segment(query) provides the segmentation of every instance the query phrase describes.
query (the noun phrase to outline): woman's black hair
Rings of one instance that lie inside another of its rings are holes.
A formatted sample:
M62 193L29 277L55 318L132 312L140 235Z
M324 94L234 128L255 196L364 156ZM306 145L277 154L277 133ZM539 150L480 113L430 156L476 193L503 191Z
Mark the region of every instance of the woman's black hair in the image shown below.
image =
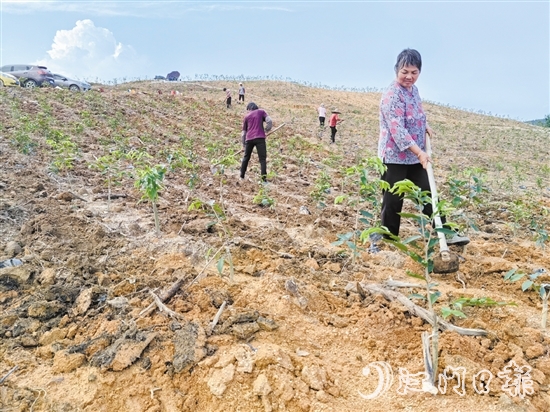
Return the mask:
M254 102L250 102L247 106L247 111L257 110L258 108L258 107Z
M417 67L419 71L421 71L422 61L420 53L416 50L407 48L402 51L397 57L397 61L394 68L396 73L401 69L406 66L413 66Z

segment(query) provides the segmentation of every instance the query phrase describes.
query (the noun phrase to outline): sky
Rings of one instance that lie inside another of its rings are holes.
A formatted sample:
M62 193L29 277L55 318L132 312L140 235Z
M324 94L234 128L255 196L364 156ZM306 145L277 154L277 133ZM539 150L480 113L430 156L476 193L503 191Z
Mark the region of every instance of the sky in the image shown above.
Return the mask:
M541 119L550 113L550 0L492 1L236 1L52 1L0 0L0 66L8 64L40 63L54 72L78 79L107 82L150 78L177 70L184 77L194 78L198 74L237 76L269 76L334 87L384 89L395 77L393 66L400 51L406 48L418 49L423 59L422 73L417 83L422 99L458 108L521 120Z

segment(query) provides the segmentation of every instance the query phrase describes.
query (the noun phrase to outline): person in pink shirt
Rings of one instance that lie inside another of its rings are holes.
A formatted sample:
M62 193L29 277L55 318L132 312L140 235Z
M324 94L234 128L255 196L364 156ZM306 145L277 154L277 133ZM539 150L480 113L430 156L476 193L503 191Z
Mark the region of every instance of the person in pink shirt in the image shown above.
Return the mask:
M434 132L428 125L425 112L424 112L418 90L415 84L419 77L422 66L421 54L415 49L405 49L398 56L394 68L396 77L381 96L379 115L380 131L378 149L378 155L387 168L381 178L392 186L397 182L407 179L411 181L423 191L430 191L429 178L426 170L428 163L432 161L426 151L426 135L433 138ZM399 235L403 197L388 190L383 192L383 197L381 215L381 223L395 236ZM448 244L464 245L469 243L469 238L457 234L446 240ZM423 213L428 216L433 216L432 203L427 203L423 209ZM445 223L445 219L442 215L442 222Z
M332 111L332 114L329 120L329 124L331 131L331 144L335 144L335 138L337 130L336 127L337 124L342 122L343 120L339 118L338 114L340 114L340 112L336 109Z
M232 98L231 97L231 93L229 89L225 88L222 90L226 92L226 96L225 100L226 102L226 106L227 108L231 108L231 102Z

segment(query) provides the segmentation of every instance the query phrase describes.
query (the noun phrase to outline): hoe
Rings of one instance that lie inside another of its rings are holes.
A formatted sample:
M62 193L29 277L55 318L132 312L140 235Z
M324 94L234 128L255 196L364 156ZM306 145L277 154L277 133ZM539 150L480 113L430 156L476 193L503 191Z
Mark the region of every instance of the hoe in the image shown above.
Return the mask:
M444 232L438 231L439 245L439 255L434 257L433 264L433 272L441 274L458 272L459 267L459 259L457 255L449 250ZM433 168L431 162L428 162L427 171L431 193L432 205L434 211L437 211L438 197ZM442 228L442 222L438 212L435 213L434 220L436 229ZM432 153L430 140L428 136L426 136L426 151L428 155L431 158Z

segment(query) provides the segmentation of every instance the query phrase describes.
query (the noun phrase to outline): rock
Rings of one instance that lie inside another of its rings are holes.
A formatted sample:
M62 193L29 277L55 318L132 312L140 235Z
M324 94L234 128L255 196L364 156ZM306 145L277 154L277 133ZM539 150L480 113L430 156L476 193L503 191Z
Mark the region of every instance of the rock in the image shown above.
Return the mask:
M63 201L66 201L69 202L76 198L75 197L72 193L68 192L62 192L56 196L56 199Z
M549 375L550 375L550 358L541 358L543 359L538 359L536 364L536 368L544 373L544 374Z
M251 373L254 367L253 354L252 350L246 345L240 345L235 352L235 357L237 361L237 369L236 367L237 372Z
M48 345L65 338L67 334L67 329L66 329L55 328L51 330L46 332L40 337L39 342L42 346L44 346Z
M232 352L228 352L230 353L223 353L220 357L216 364L213 366L216 368L224 368L228 365L234 363L236 359L234 353Z
M341 264L337 262L327 262L324 267L334 273L339 273L341 270Z
M235 336L239 338L244 340L248 339L255 333L260 330L260 328L257 322L249 322L247 323L240 323L232 325L230 329L230 333Z
M294 371L294 366L291 359L289 355L278 346L273 344L268 344L266 343L259 346L254 358L254 364L259 368L263 369L271 365L278 365L290 371Z
M17 288L22 284L27 283L31 276L31 268L24 265L19 266L0 268L0 285L4 285L9 289L13 289Z
M200 219L196 219L191 221L184 225L183 224L182 231L193 234L197 234L209 232L212 228L211 224L212 220L208 218L204 218Z
M540 343L535 343L535 344L527 348L525 352L527 359L531 359L539 357L545 354L545 347Z
M39 343L33 337L29 336L22 336L21 339L21 345L24 347L34 347L39 346Z
M316 394L316 399L320 402L325 403L329 403L331 400L331 396L326 392L322 390L319 390Z
M212 394L216 396L221 397L225 391L229 383L233 380L235 371L235 364L230 364L225 367L221 369L215 369L212 375L208 380L207 384Z
M31 334L36 331L40 328L40 323L38 320L30 318L19 318L14 322L12 330L12 337L17 337L24 334Z
M11 242L8 242L4 250L5 252L10 258L14 257L22 252L22 248L21 248L20 244L14 241L9 241Z
M85 314L88 310L92 302L93 292L92 288L87 288L80 293L75 302L72 312L73 316L77 316Z
M328 324L333 326L337 328L344 328L348 326L349 324L349 320L345 318L341 317L337 315L331 315Z
M252 265L248 265L242 268L242 272L244 273L252 276L256 271L256 267L253 263Z
M174 335L174 343L175 351L173 360L174 370L177 373L187 370L192 366L206 357L207 351L205 347L206 343L206 334L203 328L198 324L193 322L189 322L176 331Z
M137 342L135 341L127 341L122 344L117 351L115 356L110 366L113 371L120 371L126 368L135 362L141 355L141 354L149 344L157 335L156 333L151 333L147 335L144 341Z
M52 318L58 315L64 311L65 307L64 305L57 301L36 301L31 304L27 309L27 313L29 317L36 318L42 320L47 320Z
M113 307L117 309L121 309L127 306L128 304L128 300L125 296L119 296L112 299L106 301L106 303Z
M476 263L481 266L483 271L485 275L496 273L506 272L511 269L516 268L516 265L512 262L506 259L492 256L485 257L481 256L477 259L476 258Z
M306 260L307 261L303 264L307 267L311 267L310 268L316 271L320 269L320 267L318 263L315 259L311 258L310 258Z
M52 371L54 373L66 373L71 372L78 368L85 362L86 358L84 354L78 353L70 353L66 350L61 350L56 352L53 362Z
M322 390L327 382L327 378L326 371L322 368L316 365L307 365L303 367L301 375L305 383L308 384L311 389L318 390Z
M270 319L259 316L257 320L257 323L261 330L267 331L271 331L275 330L279 327L276 323L276 322Z
M311 213L307 207L303 205L299 207L299 214L304 215L311 215Z
M253 387L253 394L259 396L265 396L272 392L272 389L266 376L264 373L260 373L254 382Z
M45 268L40 274L37 278L38 282L43 285L48 286L55 284L56 278L56 270L53 268Z

